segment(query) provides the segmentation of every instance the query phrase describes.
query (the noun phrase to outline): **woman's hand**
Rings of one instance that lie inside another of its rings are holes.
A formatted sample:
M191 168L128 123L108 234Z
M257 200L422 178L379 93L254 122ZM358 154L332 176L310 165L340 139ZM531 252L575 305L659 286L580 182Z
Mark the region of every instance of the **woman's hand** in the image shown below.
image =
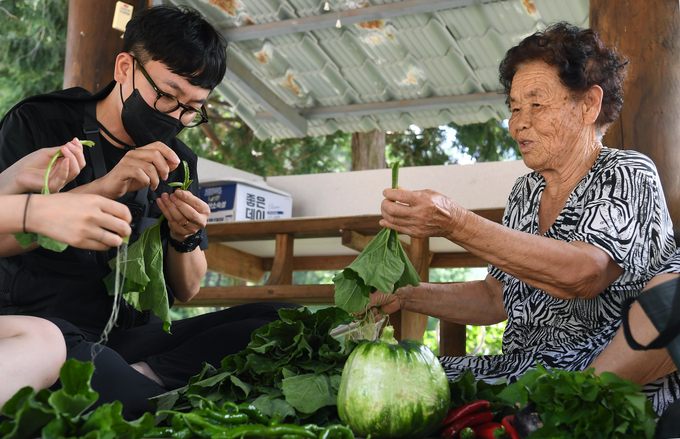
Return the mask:
M62 189L66 184L75 178L86 164L82 144L75 138L61 147L42 148L22 158L1 174L0 181L0 194L16 194L28 192L41 192L44 184L44 177L48 166L54 155L61 151L63 156L57 159L50 173L48 187L51 193L55 193Z
M387 198L380 204L383 218L380 222L381 226L393 229L415 238L438 237L449 237L464 214L464 209L448 198L432 190L410 191L402 189L386 189L382 194Z
M158 187L160 180L166 180L169 173L179 165L180 160L176 153L166 145L160 142L155 143L129 151L125 155L111 171L103 177L91 183L95 189L88 190L111 199L117 199L129 192L137 191L147 186L154 190Z
M380 291L373 292L369 296L369 308L376 310L379 310L386 314L391 314L401 309L401 304L399 300L399 296L395 293L384 293ZM378 318L378 314L376 311L376 318Z
M196 233L206 226L208 217L210 213L210 208L204 201L198 198L188 191L183 191L178 189L172 194L163 193L156 201L158 206L168 221L168 225L173 239L182 243L188 237Z
M84 194L59 193L47 195L34 195L29 199L25 221L27 231L42 234L73 247L102 251L122 245L122 238L131 234L130 222L132 218L128 207L120 203L97 195Z

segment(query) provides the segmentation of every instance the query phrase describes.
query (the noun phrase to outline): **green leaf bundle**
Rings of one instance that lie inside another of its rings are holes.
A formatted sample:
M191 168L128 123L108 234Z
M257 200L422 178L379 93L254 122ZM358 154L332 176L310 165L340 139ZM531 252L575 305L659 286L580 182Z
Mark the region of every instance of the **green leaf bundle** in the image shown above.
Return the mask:
M9 419L0 424L0 437L7 439L32 439L41 436L45 438L72 438L105 439L124 438L133 439L140 438L155 425L153 416L147 413L136 421L130 422L125 421L122 415L122 404L117 401L101 405L93 411L84 414L98 399L99 394L91 389L90 381L95 367L90 363L82 363L72 358L65 362L60 371L61 389L54 391L46 389L36 392L30 387L25 387L18 391L2 408L2 414Z
M335 305L350 313L358 313L364 311L369 302L369 294L377 291L394 293L399 288L406 285L418 286L420 281L419 276L402 247L397 231L390 229L384 228L349 266L332 278L335 285ZM398 175L399 163L394 163L392 167L392 188L396 189L398 185Z
M650 439L654 437L656 416L651 403L641 391L641 387L610 372L595 375L593 368L583 371L548 370L539 363L536 370L527 371L518 381L507 386L497 397L508 403L520 403L522 407L529 403L534 403L543 422L544 426L530 435L531 439L609 438L614 439L633 438Z
M40 246L46 249L58 252L63 252L68 246L68 245L55 240L47 236L41 234L29 232L18 232L13 234L20 246L25 249L37 241ZM57 159L63 154L59 150L51 159L45 172L44 183L41 193L43 195L49 195L50 193L48 184L50 172ZM94 142L87 140L80 140L82 145L91 147L94 146Z
M329 334L331 329L351 321L351 317L344 311L334 306L312 313L305 308L279 310L280 319L262 327L254 332L248 346L242 351L224 358L218 370L206 363L200 374L191 378L187 386L167 393L152 399L159 410L191 411L199 406L200 400L190 396L199 395L220 405L226 402L251 403L266 415L272 417L279 413L283 419L297 424L312 423L323 425L339 422L336 407L337 395L344 365L356 342L348 341L345 350L340 343Z
M171 320L166 286L163 271L163 251L160 233L160 225L165 218L162 214L156 223L143 232L138 240L128 247L126 260L120 263L124 266L121 270L125 275L122 292L123 299L139 311L150 310L164 322L163 330L170 333ZM116 268L116 259L112 258L108 263L112 270L104 280L110 295L115 295L115 281L118 274ZM184 181L168 184L174 187L180 186L182 190L187 190L193 181L189 179L189 170L187 161L183 161L184 171Z

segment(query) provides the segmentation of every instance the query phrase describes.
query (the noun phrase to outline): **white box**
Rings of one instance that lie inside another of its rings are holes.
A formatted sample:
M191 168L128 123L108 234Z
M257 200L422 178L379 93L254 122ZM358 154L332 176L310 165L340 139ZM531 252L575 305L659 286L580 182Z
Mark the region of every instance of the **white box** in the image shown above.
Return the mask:
M199 192L200 198L209 205L211 212L208 218L208 223L273 219L292 218L292 198L288 193L272 188L267 187L265 183L259 184L244 180L233 178L228 180L212 181L201 185Z

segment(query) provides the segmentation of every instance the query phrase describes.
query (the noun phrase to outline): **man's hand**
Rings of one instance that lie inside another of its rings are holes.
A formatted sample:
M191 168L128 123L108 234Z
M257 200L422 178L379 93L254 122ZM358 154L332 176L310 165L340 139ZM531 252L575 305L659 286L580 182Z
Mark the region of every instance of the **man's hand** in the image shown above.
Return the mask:
M160 142L155 142L128 152L108 174L94 182L100 194L111 199L117 199L129 192L137 191L147 186L154 190L158 187L161 180L166 180L169 173L179 165L180 159L172 149Z
M168 225L170 229L171 237L177 241L182 242L188 237L196 233L206 226L208 217L210 213L210 208L205 202L195 196L191 192L178 189L172 194L163 193L156 201L159 207L168 221Z

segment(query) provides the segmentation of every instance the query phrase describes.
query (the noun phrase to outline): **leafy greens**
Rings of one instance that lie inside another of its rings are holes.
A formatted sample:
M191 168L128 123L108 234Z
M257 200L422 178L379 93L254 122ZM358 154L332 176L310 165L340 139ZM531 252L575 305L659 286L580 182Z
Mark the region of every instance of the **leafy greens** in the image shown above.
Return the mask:
M164 322L163 329L170 334L171 322L167 292L163 271L163 251L160 230L161 223L166 218L162 214L156 223L144 231L136 242L129 246L127 253L127 259L120 264L125 265L121 270L125 275L122 292L122 297L138 311L151 310ZM116 263L116 257L108 261L112 271L104 280L110 295L115 295ZM193 181L189 179L189 170L187 161L183 161L184 171L184 181L169 183L170 186L179 187L183 190L187 190Z
M19 244L23 249L27 248L32 244L37 241L40 246L46 249L58 252L63 252L68 246L68 245L55 240L47 236L41 234L29 232L18 232L13 234ZM48 184L50 172L55 162L62 154L60 149L52 158L49 163L45 172L44 183L41 193L43 195L49 195L50 192ZM87 140L80 140L82 145L91 147L94 146L94 142Z
M339 422L336 403L343 367L356 342L347 341L344 349L340 342L330 335L330 330L353 319L345 312L334 306L312 313L305 308L279 310L280 320L275 321L255 331L248 346L243 351L224 357L219 370L206 363L200 374L191 378L187 386L151 399L159 410L189 411L199 406L200 400L190 396L197 395L208 399L220 405L226 402L251 403L266 415L272 417L277 414L295 424L312 423L320 425Z
M364 311L369 302L369 295L375 291L390 292L394 293L399 288L406 285L418 286L420 281L418 274L402 247L397 231L385 227L349 266L332 278L335 285L335 305L350 313L358 313ZM392 189L398 188L398 175L399 163L393 163L392 168Z
M133 439L140 438L155 425L153 416L147 413L136 421L126 422L122 415L122 404L118 401L101 405L89 413L85 413L98 399L99 394L91 389L90 381L95 367L90 363L83 363L73 359L68 359L60 370L61 389L54 391L46 389L37 392L30 387L25 387L20 390L3 406L1 411L8 419L0 424L0 437L7 439L31 439L41 436L45 438L70 438L105 439L123 438Z
M543 422L544 426L530 435L531 439L551 439L587 437L618 438L654 438L656 424L655 420L656 416L651 403L641 391L641 387L610 372L604 372L596 376L593 368L583 371L548 370L538 362L537 369L528 371L517 381L509 385L497 395L499 399L508 403L520 403L522 407L529 403L534 403Z

